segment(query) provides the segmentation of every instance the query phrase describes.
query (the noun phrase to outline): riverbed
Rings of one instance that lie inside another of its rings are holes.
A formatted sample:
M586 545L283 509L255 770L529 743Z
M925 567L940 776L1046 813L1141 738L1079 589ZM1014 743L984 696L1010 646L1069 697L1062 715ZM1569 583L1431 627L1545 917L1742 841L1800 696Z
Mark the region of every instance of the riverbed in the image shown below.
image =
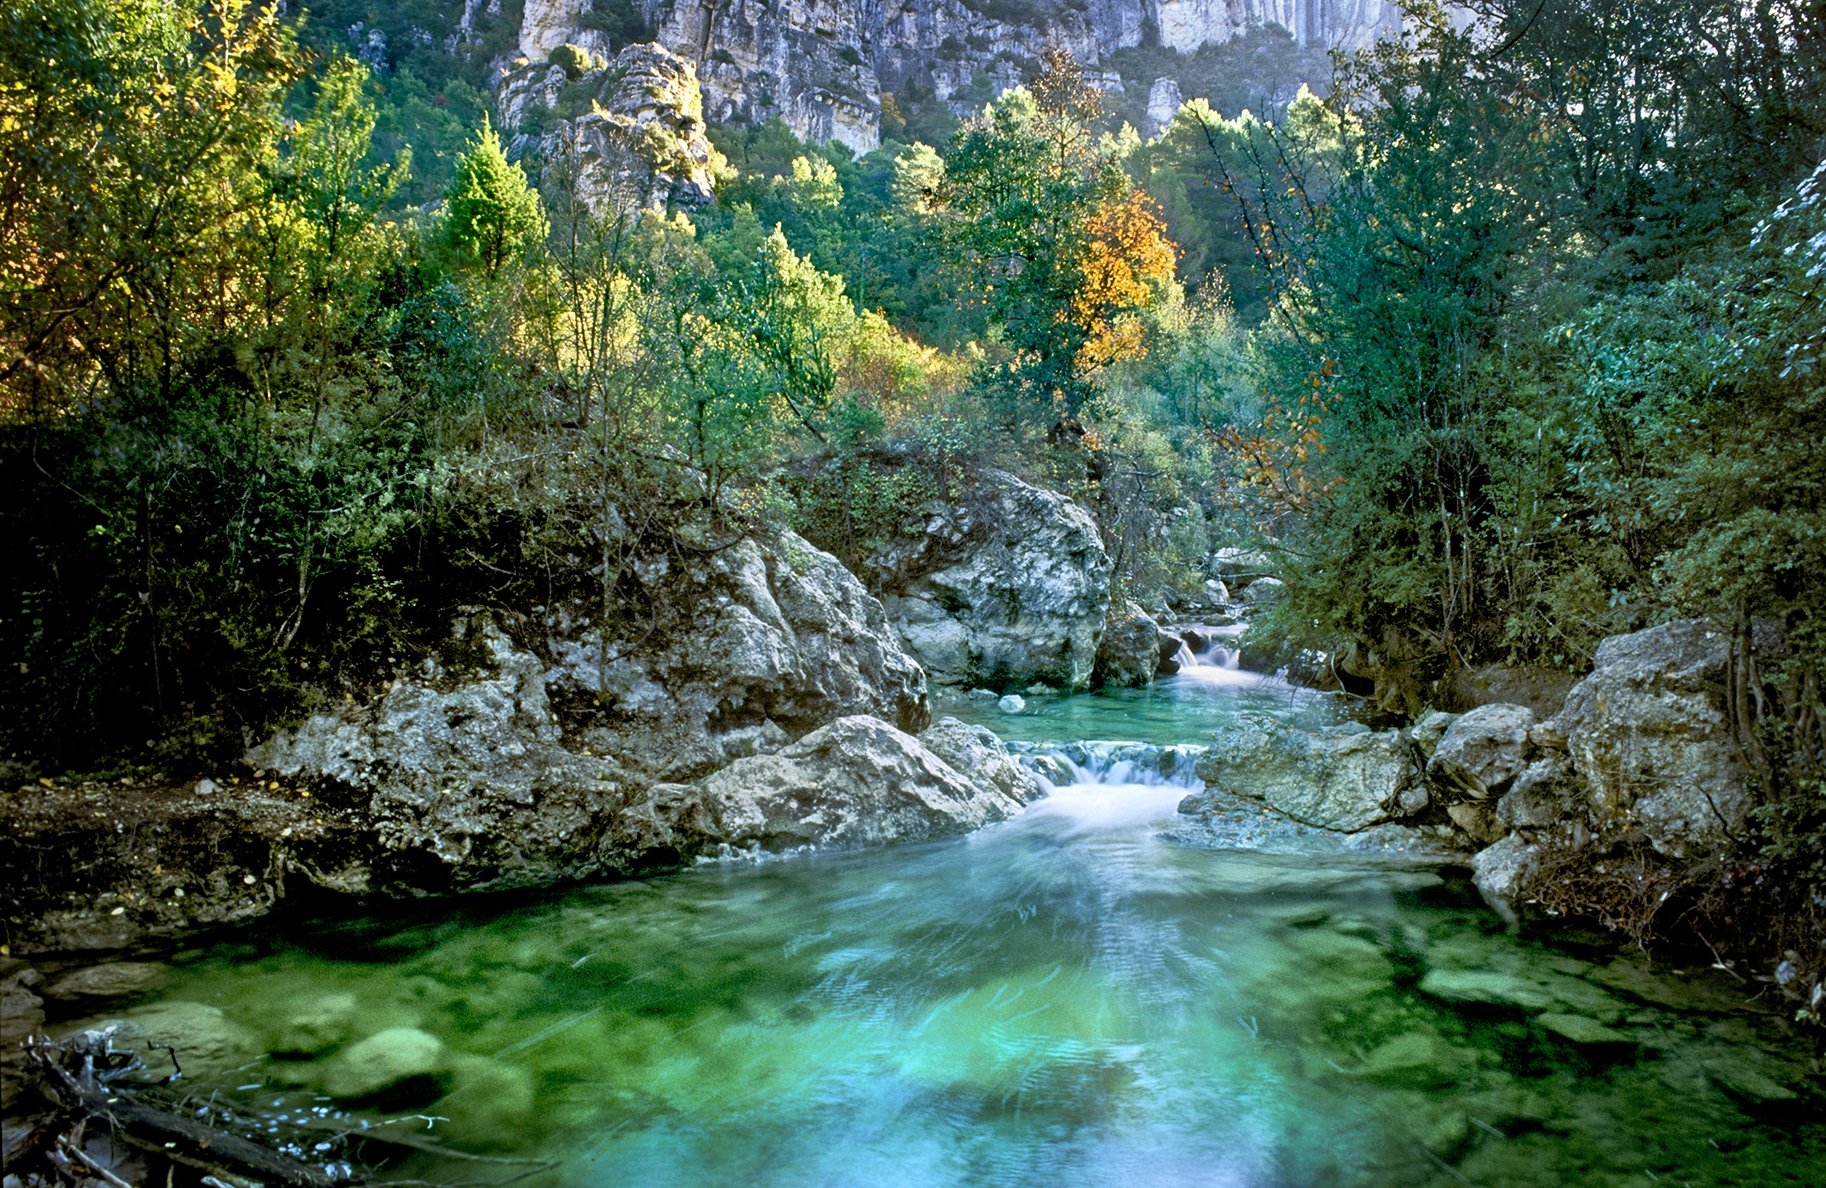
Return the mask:
M1511 933L1454 868L1323 842L1296 849L1187 845L1176 806L1192 783L1091 761L1019 817L959 839L879 850L706 863L664 877L528 897L437 900L360 918L292 919L170 955L168 982L134 1012L144 1033L190 1028L182 1078L166 1090L188 1110L255 1120L275 1143L318 1161L386 1158L386 1178L490 1182L531 1169L530 1184L596 1186L1488 1185L1815 1184L1826 1182L1826 1124L1805 1048L1773 1008L1723 972L1663 970L1601 937L1564 933L1552 943ZM1045 700L1011 716L982 701L957 708L1014 741L1197 743L1242 710L1324 719L1324 701L1234 669L1169 678L1145 690ZM385 1060L416 1062L414 1076L365 1098L363 1077ZM403 1138L364 1145L337 1136L365 1129Z

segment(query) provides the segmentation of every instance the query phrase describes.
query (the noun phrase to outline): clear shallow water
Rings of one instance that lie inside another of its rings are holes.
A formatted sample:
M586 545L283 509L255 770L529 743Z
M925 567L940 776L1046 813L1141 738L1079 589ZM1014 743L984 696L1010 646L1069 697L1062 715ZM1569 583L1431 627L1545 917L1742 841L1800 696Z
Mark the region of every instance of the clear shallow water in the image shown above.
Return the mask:
M1337 718L1331 699L1260 674L1212 665L1191 668L1140 689L1114 689L1062 698L1028 697L1026 711L1011 715L998 710L996 700L954 700L937 705L934 712L990 727L1005 739L1036 742L1066 742L1090 738L1168 745L1209 742L1212 735L1243 713L1266 713L1285 719L1318 723Z
M1458 880L1349 855L1272 856L1187 849L1166 840L1182 785L1068 785L1015 820L950 842L741 865L704 866L647 882L588 888L532 901L445 901L408 913L290 929L174 956L172 980L142 1016L208 1020L217 1037L190 1056L193 1105L209 1098L272 1118L273 1136L308 1151L334 1125L382 1124L468 1152L555 1160L532 1184L593 1186L1490 1185L1817 1184L1826 1181L1826 1136L1816 1098L1750 1104L1773 1087L1807 1083L1776 1019L1747 1010L1735 985L1669 982L1633 959L1517 942ZM359 1108L331 1098L366 1037L414 1027L443 1043L433 1075ZM443 1181L497 1180L517 1169L410 1151L387 1174ZM1107 704L1067 710L1061 720L1109 725L1123 712ZM1567 1018L1610 1029L1574 1043Z

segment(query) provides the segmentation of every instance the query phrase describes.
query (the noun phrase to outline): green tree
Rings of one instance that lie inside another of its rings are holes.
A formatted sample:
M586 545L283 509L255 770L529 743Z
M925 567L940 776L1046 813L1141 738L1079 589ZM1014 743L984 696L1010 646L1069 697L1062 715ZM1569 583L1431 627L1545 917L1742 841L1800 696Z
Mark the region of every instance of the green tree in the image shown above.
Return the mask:
M508 162L490 120L485 116L481 131L458 160L447 195L443 226L445 239L464 266L478 268L490 279L546 235L547 225L538 193L530 186L522 166Z
M981 300L1013 356L984 376L1009 422L1069 423L1089 398L1098 369L1113 357L1107 349L1113 324L1121 315L1145 307L1160 287L1172 281L1172 249L1156 216L1138 198L1113 145L1100 140L1094 125L1101 110L1099 94L1068 54L1054 49L1031 90L1013 89L958 132L945 159L943 177L932 183L923 200L932 208L930 248L936 261L959 274L974 298Z

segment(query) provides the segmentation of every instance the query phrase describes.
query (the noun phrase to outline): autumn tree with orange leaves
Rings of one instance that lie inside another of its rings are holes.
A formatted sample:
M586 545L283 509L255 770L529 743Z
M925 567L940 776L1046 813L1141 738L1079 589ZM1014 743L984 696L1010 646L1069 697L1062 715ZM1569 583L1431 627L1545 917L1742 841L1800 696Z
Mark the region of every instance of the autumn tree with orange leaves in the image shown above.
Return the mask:
M1153 201L1136 187L1092 126L1101 112L1100 95L1068 53L1054 48L1031 88L1012 89L956 134L946 160L945 174L932 191L933 218L928 243L933 256L961 280L960 299L981 301L1011 352L980 376L1006 422L1054 426L1074 420L1104 367L1142 355L1147 347L1143 314L1173 285L1177 250Z

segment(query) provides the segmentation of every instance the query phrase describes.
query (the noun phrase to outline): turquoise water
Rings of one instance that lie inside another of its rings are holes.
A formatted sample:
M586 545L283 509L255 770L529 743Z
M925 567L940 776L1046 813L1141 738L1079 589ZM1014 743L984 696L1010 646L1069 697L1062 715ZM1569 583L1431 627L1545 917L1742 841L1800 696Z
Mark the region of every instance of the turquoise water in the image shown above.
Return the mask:
M1064 786L1017 819L950 842L695 868L661 878L530 899L442 901L353 921L297 925L171 956L170 982L137 1016L146 1030L189 1019L188 1109L229 1109L307 1157L382 1162L382 1178L491 1182L534 1169L530 1184L591 1186L1524 1185L1777 1185L1826 1183L1826 1130L1806 1052L1733 982L1672 979L1625 952L1547 947L1513 937L1451 873L1345 854L1286 857L1185 848L1166 838L1183 785ZM1057 726L1108 737L1125 720L1154 741L1199 741L1195 729L1164 738L1170 721L1218 721L1264 689L1211 682L1053 704L1011 734ZM351 1099L379 1033L415 1053L420 1075L373 1099ZM423 1147L499 1159L542 1159L551 1164L480 1163ZM337 1138L367 1125L386 1142Z
M1337 719L1335 704L1328 698L1263 675L1213 665L1196 667L1138 689L1111 689L1088 695L1026 698L1027 708L1019 714L1004 714L993 699L942 701L937 712L989 727L1006 739L1036 742L1065 742L1087 739L1117 740L1166 745L1209 742L1211 735L1245 712L1270 714L1281 718L1315 723Z

